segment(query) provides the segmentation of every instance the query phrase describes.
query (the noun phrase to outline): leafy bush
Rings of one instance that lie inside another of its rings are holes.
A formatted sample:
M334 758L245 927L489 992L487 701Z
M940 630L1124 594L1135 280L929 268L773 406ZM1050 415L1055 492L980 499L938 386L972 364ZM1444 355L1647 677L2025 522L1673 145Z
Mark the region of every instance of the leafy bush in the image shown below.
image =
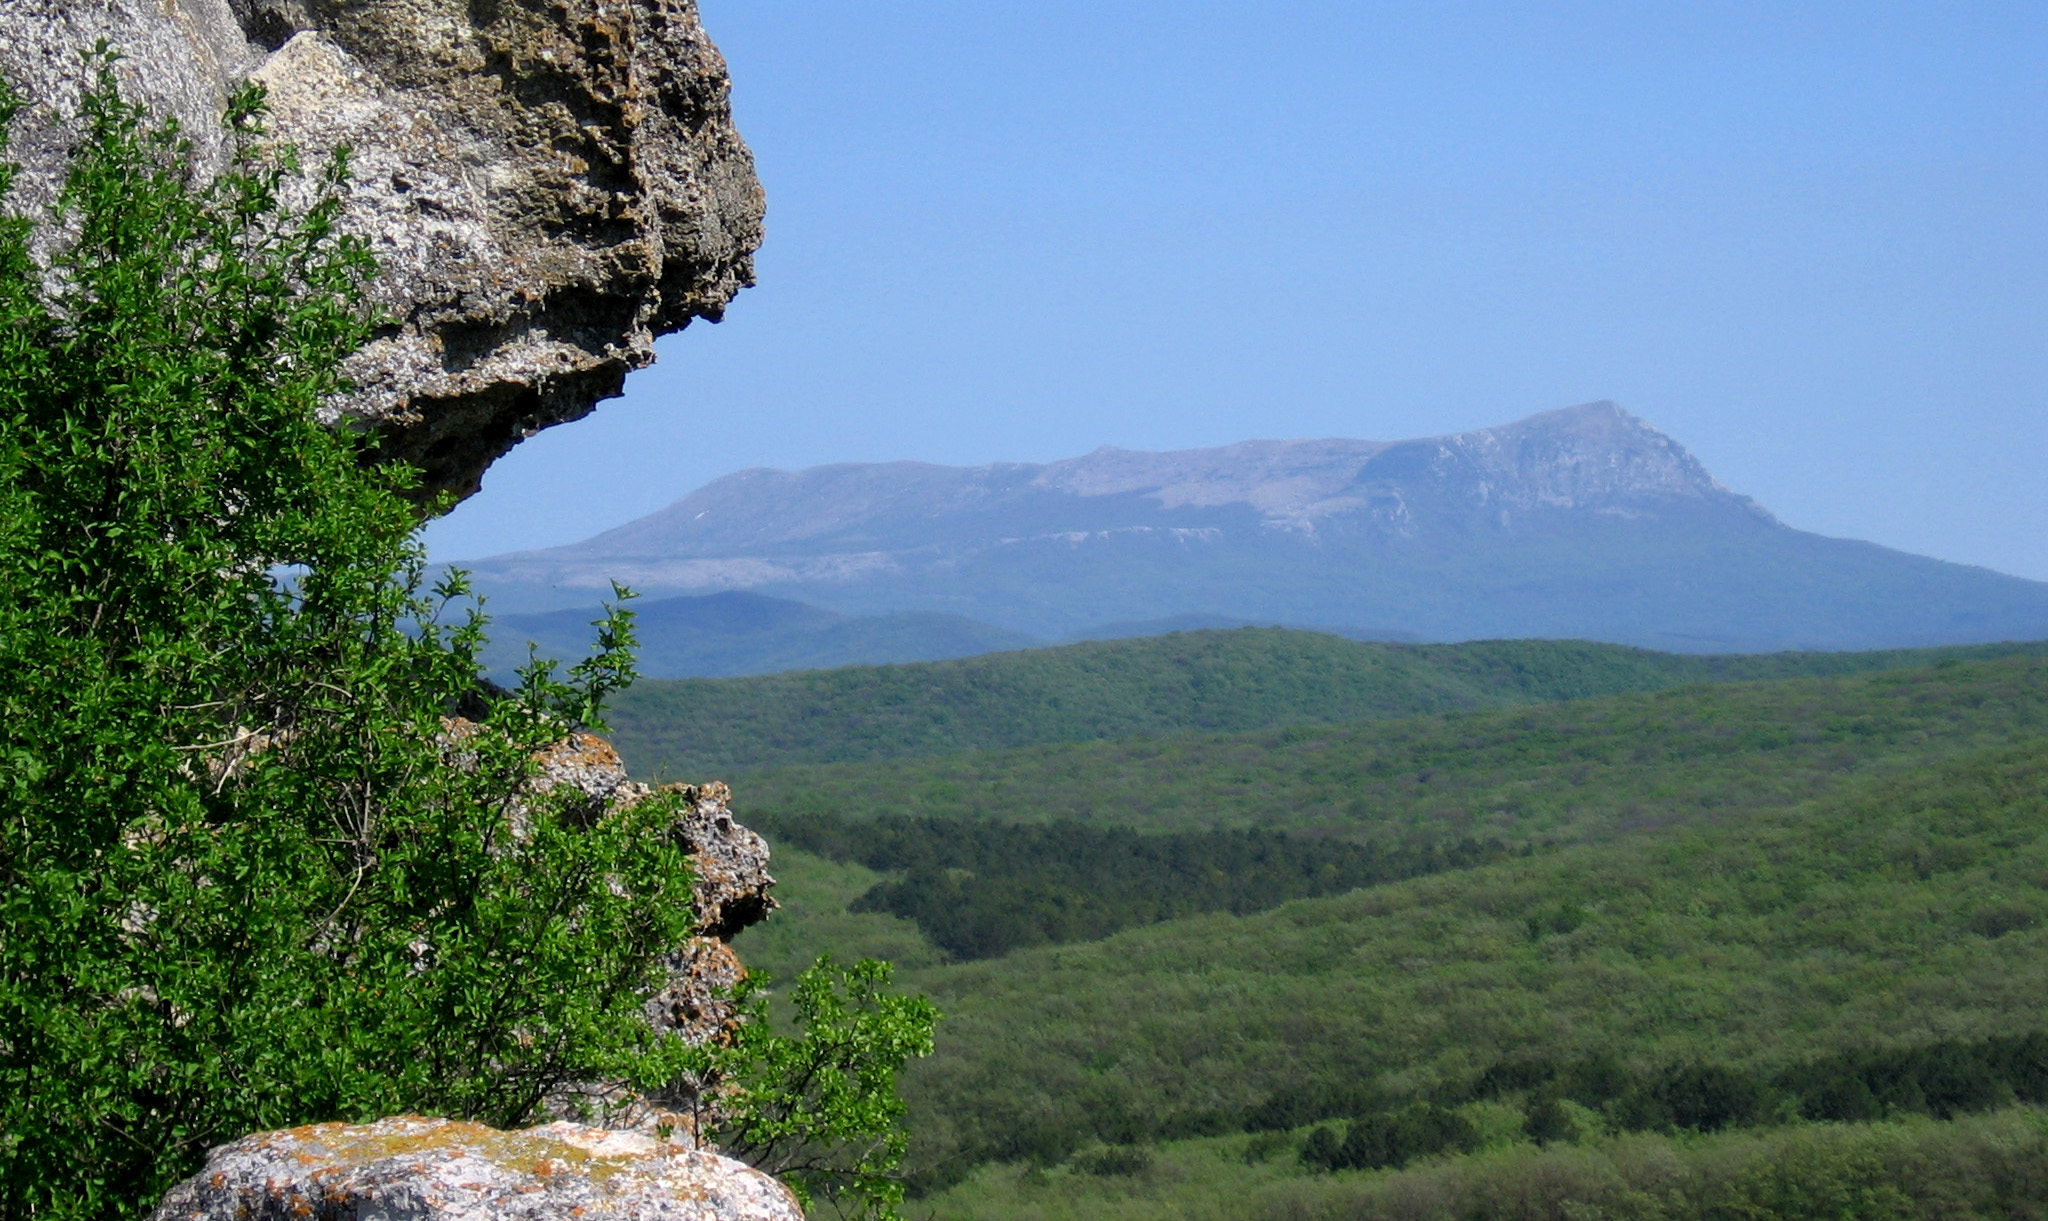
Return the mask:
M333 228L346 161L329 163L302 211L280 203L301 181L288 152L262 148L260 95L240 93L226 117L237 148L225 173L199 184L178 134L121 100L103 52L52 230L72 235L39 267L25 217L0 229L0 755L8 759L0 804L0 1217L127 1214L191 1169L207 1145L292 1122L418 1110L518 1124L569 1082L640 1078L658 1049L637 1011L665 949L691 933L688 862L663 799L585 827L556 804L522 793L534 753L631 675L626 622L613 620L598 656L563 683L541 670L483 726L451 730L443 714L475 685L479 619L443 622L460 584L426 593L406 473L365 464L364 439L321 426L315 410L342 386L337 366L370 332L361 290L373 267L361 245Z
M799 1034L790 1037L776 1033L761 990L766 979L751 976L743 992L751 999L731 1042L696 1048L692 1070L699 1079L716 1083L716 1091L698 1094L710 1104L699 1119L722 1150L785 1179L807 1203L814 1194L826 1195L847 1211L886 1217L903 1198L904 1185L895 1173L906 1151L907 1137L899 1125L904 1109L895 1089L896 1076L909 1058L930 1055L937 1014L928 1000L886 992L892 972L887 963L866 959L842 971L826 956L797 978L790 1000Z
M1675 1066L1651 1077L1616 1106L1623 1126L1633 1130L1676 1128L1707 1132L1759 1123L1770 1115L1775 1096L1765 1081L1748 1070L1721 1064L1695 1063Z
M1124 1145L1107 1147L1076 1159L1075 1170L1099 1177L1127 1177L1144 1173L1152 1166L1153 1156L1149 1150L1141 1146Z
M234 153L223 173L201 182L178 132L122 100L103 47L55 215L0 219L0 894L0 1220L134 1216L216 1144L256 1129L415 1110L517 1126L573 1083L663 1084L712 1067L728 1082L726 1132L811 1148L811 1165L868 1211L889 1211L884 1175L902 1147L892 1082L905 1057L929 1050L930 1007L882 994L883 969L856 967L843 1002L828 970L798 985L801 1033L786 1037L756 1023L728 1047L694 1049L657 1039L640 1014L666 952L694 931L689 868L671 799L660 795L602 817L532 790L535 752L596 718L604 696L632 679L630 619L613 611L599 627L597 652L562 678L539 664L477 724L448 716L475 703L482 624L457 577L427 591L409 471L370 464L367 438L320 424L319 408L344 388L339 364L370 335L367 251L335 228L346 157L305 178L289 150L264 146L260 93L240 92L226 115ZM54 235L46 264L33 251L37 219ZM0 88L0 130L18 105Z
M1340 1142L1328 1128L1319 1128L1312 1132L1302 1154L1303 1163L1325 1170L1398 1168L1419 1157L1448 1152L1470 1152L1480 1145L1480 1134L1470 1120L1456 1111L1423 1101L1397 1111L1368 1115L1352 1121Z

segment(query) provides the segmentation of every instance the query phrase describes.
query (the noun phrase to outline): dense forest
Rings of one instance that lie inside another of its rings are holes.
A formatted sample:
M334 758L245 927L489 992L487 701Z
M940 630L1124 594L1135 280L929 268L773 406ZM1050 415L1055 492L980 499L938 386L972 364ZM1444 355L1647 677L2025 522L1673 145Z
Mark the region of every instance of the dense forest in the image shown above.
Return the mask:
M928 663L856 667L744 678L644 681L620 695L610 713L617 745L638 774L671 778L726 776L790 764L886 759L1065 742L1348 722L1658 690L1694 683L1841 675L2048 651L2048 643L1884 652L1712 656L1671 654L1579 641L1490 641L1445 645L1370 644L1299 630L1247 628L1079 644Z
M1499 838L1517 848L1770 809L1827 792L1849 774L1893 772L1983 746L2025 740L2048 731L2048 658L2013 657L1851 677L1708 685L1540 705L1351 724L1051 745L916 759L783 767L756 774L741 786L743 811L780 818L908 816L1001 821L1069 820L1160 831L1229 827L1297 830L1379 841L1413 839L1422 847L1449 837Z
M1765 1158L1808 1157L1814 1181L1897 1203L1877 1216L1934 1216L1972 1190L2005 1204L2026 1198L2030 1162L1996 1162L1986 1140L2043 1142L2040 998L2048 984L2048 660L1942 658L1932 665L1834 677L1727 683L1392 719L767 769L741 790L776 844L786 912L741 940L742 954L773 972L802 945L891 954L948 1015L935 1058L910 1076L920 1186L935 1217L1559 1215L1442 1200L1504 1200L1546 1175L1616 1216L1675 1217L1717 1192L1758 1190ZM1341 891L1299 893L1318 854L1446 848L1469 840L1482 854ZM1699 1179L1691 1195L1615 1204L1651 1165ZM1131 915L1118 929L1041 917L1082 900ZM1229 836L1274 846L1271 866L1227 866ZM1012 931L980 943L956 929L1008 906ZM1217 1213L1215 1191L1247 1192L1266 1203ZM1872 1150L1886 1149L1922 1168L1910 1184ZM1142 896L1180 881L1178 910Z
M1362 844L1338 839L1249 830L1197 831L1154 835L1069 821L1029 824L886 816L863 822L831 815L788 817L755 815L752 826L776 842L899 876L877 883L853 901L848 910L886 912L914 922L931 943L957 959L990 957L1028 946L1100 938L1127 927L1208 912L1254 913L1296 898L1339 893L1386 881L1499 860L1509 851L1498 839L1482 843L1470 837L1423 846Z

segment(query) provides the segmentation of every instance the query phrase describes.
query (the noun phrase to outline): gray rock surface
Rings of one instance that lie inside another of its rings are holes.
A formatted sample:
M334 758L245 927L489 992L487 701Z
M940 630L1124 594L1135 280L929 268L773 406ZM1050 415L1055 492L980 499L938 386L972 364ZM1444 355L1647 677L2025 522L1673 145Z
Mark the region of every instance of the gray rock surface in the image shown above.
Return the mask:
M364 1125L326 1124L255 1134L211 1151L204 1169L169 1192L150 1221L328 1221L406 1218L410 1221L628 1221L801 1221L802 1213L790 1192L774 1179L731 1159L639 1133L610 1131L565 1122L519 1131L503 1131L456 1121L401 1116Z
M65 136L50 117L75 102L83 81L79 53L103 37L127 57L121 71L127 94L180 121L205 168L224 155L218 116L231 88L252 78L269 88L272 132L317 159L341 143L353 147L355 172L343 225L368 239L384 270L374 294L395 323L350 365L359 392L334 409L380 430L388 453L420 465L430 488L469 494L489 462L535 430L582 416L653 358L653 339L699 318L717 319L737 291L750 283L764 206L751 155L732 124L726 66L700 25L694 0L8 0L0 6L0 73L32 104L13 132L24 206L48 202L62 168Z
M777 906L768 893L776 881L768 872L769 848L759 835L735 821L730 810L731 792L724 783L672 784L657 789L629 779L624 764L611 744L596 735L578 732L539 755L540 772L533 785L537 792L550 793L564 786L580 791L587 819L632 806L658 792L679 798L683 809L673 828L691 855L700 932L706 937L727 938L766 917Z

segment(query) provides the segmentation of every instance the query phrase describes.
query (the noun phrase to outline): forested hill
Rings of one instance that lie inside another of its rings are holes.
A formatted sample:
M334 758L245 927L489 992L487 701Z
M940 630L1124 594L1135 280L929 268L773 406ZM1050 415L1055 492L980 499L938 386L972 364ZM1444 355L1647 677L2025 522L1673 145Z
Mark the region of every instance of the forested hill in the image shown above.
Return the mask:
M1929 664L1941 660L2048 654L2048 642L1885 652L1682 655L1580 641L1488 641L1441 645L1365 643L1298 630L1245 628L1071 645L929 663L858 667L730 679L645 680L617 697L610 716L616 743L635 772L648 778L699 779L779 766L936 755L959 751L1204 731L1234 731L1381 719L1665 689L1685 684L1853 674Z
M885 952L948 1014L948 1035L908 1080L925 1186L969 1179L928 1199L935 1219L1353 1216L1323 1208L1216 1210L1201 1201L1273 1190L1319 1201L1378 1181L1324 1174L1433 1157L1428 1174L1491 1175L1506 1156L1638 1157L1671 1165L1717 1129L1819 1135L1848 1120L1889 1119L1932 1141L1951 1139L1932 1123L2014 1100L2048 1103L2048 1029L2037 1018L2048 951L2048 845L2042 821L2048 754L2048 656L2033 654L1876 672L1722 684L1369 722L1037 746L917 759L788 766L745 778L744 815L774 844L784 909L739 947L750 966L783 975L823 947L844 959ZM1963 1157L1950 1170L1916 1165L1906 1179L1971 1184L1988 1173ZM1558 1210L1472 1208L1459 1216L1558 1216ZM1446 1216L1422 1204L1358 1217ZM1811 1208L1761 1208L1725 1215L1812 1216ZM1719 1211L1611 1213L1695 1221ZM1990 1207L1886 1216L2009 1215ZM2043 1199L2036 1179L2013 1197Z

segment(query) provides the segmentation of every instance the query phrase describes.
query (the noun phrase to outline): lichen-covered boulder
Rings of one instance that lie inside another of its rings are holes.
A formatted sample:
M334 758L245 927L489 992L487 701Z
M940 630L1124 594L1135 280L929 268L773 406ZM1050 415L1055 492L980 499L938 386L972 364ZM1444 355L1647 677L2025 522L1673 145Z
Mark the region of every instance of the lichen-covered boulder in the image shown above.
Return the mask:
M181 122L203 170L220 164L225 148L219 117L230 90L251 79L268 87L272 134L317 159L342 143L354 149L354 175L341 225L367 239L384 271L373 292L393 323L347 365L359 391L333 409L378 431L387 453L421 467L428 487L468 495L488 463L537 429L582 416L653 358L653 339L699 318L715 319L752 277L764 206L751 155L732 124L726 66L687 0L8 0L0 4L0 73L31 105L15 125L12 157L24 166L16 202L31 209L53 197L69 136L51 117L75 104L85 78L79 53L103 38L128 57L120 69L126 94Z
M564 1122L514 1132L443 1119L397 1117L361 1125L330 1123L255 1134L212 1150L202 1171L171 1190L150 1218L159 1221L471 1221L801 1221L802 1213L790 1191L771 1177L734 1160L641 1133L612 1131Z

